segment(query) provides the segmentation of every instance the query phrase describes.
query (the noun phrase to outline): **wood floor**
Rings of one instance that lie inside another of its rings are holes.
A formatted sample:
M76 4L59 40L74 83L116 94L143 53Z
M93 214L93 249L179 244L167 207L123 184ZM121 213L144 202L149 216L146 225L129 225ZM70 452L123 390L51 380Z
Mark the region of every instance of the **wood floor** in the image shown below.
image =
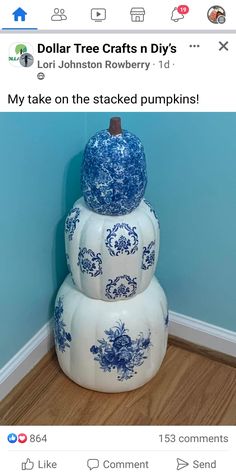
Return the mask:
M236 368L231 366L179 347L171 343L161 369L154 379L141 388L131 392L116 394L107 394L95 392L81 388L67 378L59 368L54 352L48 354L0 404L0 425L129 425L236 425Z

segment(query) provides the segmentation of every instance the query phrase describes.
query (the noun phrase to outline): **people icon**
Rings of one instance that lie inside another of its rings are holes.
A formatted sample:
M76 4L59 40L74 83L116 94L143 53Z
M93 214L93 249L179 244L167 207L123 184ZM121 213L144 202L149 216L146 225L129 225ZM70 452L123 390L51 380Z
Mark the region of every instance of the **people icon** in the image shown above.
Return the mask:
M53 15L51 17L51 21L58 21L67 20L67 16L65 14L65 10L63 9L55 8L54 11Z
M51 16L51 20L54 21L61 21L61 17L59 13L59 8L55 8L54 10L54 14Z
M65 14L65 10L63 9L60 10L61 20L67 20L67 16Z

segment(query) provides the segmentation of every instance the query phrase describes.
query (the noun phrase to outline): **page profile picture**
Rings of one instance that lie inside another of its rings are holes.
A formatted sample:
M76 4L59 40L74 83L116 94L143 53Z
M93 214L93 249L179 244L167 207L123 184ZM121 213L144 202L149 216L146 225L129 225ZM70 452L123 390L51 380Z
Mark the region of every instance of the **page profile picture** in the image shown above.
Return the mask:
M22 67L22 66L26 67L33 64L32 58L33 56L33 48L31 44L27 43L22 43L18 42L11 45L9 49L9 53L8 60L11 65L15 67Z
M31 54L27 52L28 53L23 53L20 57L20 64L22 67L26 67L27 68L32 66L34 61L34 57L31 55L33 54Z

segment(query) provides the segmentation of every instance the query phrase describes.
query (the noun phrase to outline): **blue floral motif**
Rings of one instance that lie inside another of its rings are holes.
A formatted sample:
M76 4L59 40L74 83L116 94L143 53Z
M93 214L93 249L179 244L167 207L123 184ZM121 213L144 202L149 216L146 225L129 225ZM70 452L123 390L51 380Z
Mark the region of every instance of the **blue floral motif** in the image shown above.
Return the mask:
M114 280L110 279L107 281L109 282L106 286L105 296L109 299L116 299L120 298L122 299L131 297L136 294L137 284L137 278L133 278L133 280L130 276L126 275L122 275L124 276L117 276Z
M120 321L118 321L114 327L104 331L107 337L97 340L98 345L94 345L90 348L90 352L94 355L94 360L99 362L101 369L105 372L111 372L112 370L116 370L118 375L118 381L123 381L131 378L138 372L135 371L136 367L141 366L147 358L147 354L151 346L151 334L150 329L145 337L141 332L136 340L132 340L128 334L129 330L125 328L125 324Z
M66 258L68 270L71 276L72 281L75 286L75 280L74 282L73 275L71 269L69 258L69 254L67 252L66 254Z
M73 235L75 231L77 224L81 220L79 219L80 213L80 209L76 207L74 208L72 208L65 222L65 233L68 234L69 241L73 239Z
M112 136L108 130L104 130L91 137L85 149L82 167L82 181L81 179L82 190L86 204L94 211L100 214L113 215L122 215L132 212L139 204L143 197L147 182L146 165L144 150L141 142L136 136L125 130L120 134Z
M149 269L150 267L154 265L155 259L155 251L154 247L155 245L155 241L151 241L147 247L144 246L143 248L142 263L142 269L145 270Z
M138 249L138 236L136 232L136 227L131 227L126 223L116 223L112 229L107 229L108 233L106 239L105 244L111 256L118 256L125 253L127 255L134 254Z
M169 314L167 311L167 314L165 318L165 326L167 327L169 324Z
M59 351L64 352L65 352L66 348L70 348L70 343L72 339L70 333L65 330L66 325L63 320L62 318L63 312L63 301L61 297L59 297L58 301L55 306L54 315L54 335L56 344L58 345Z
M155 217L158 222L158 226L160 227L160 223L157 215L154 209L150 203L149 201L144 198L143 200L145 203L149 208L151 213L153 213Z
M86 247L82 248L79 248L78 259L78 266L79 266L82 273L86 273L92 277L95 277L102 274L102 263L101 254L99 253L95 254L91 249L87 249Z

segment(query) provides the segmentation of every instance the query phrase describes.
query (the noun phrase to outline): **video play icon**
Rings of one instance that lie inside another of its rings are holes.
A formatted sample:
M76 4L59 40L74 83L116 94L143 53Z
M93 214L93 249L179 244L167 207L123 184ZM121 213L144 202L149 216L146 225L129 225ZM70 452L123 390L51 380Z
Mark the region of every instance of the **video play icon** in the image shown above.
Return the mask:
M177 458L177 470L180 470L188 466L189 464L189 463L179 458Z
M100 22L105 20L106 18L106 9L104 8L92 8L91 11L91 19L96 22Z

